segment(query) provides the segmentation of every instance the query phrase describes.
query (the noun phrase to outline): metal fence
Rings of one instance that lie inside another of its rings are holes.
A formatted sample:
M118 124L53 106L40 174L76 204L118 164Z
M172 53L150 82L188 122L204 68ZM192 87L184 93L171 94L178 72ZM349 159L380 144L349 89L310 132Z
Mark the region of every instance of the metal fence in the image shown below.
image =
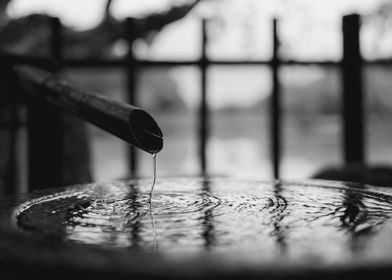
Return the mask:
M137 58L132 51L133 39L128 35L130 48L127 57L116 59L74 59L63 57L62 50L62 26L58 18L52 18L50 22L51 30L51 58L41 58L13 55L0 55L0 62L12 64L29 64L42 67L56 71L66 68L106 68L121 67L127 74L127 87L129 103L137 105L136 87L137 81L136 74L141 68L158 67L194 66L200 70L201 96L198 113L198 149L200 172L204 175L208 174L207 147L210 130L208 95L207 89L208 79L207 71L209 67L214 65L227 66L241 66L252 65L269 67L271 71L272 87L270 109L270 128L271 162L274 178L280 178L281 150L281 129L282 125L281 98L282 94L280 77L279 73L282 66L307 66L338 67L341 71L342 95L342 158L345 163L365 163L365 145L364 124L362 67L364 63L373 65L388 66L392 65L392 60L385 60L363 61L360 52L360 15L353 14L343 17L342 25L343 43L343 58L339 61L330 61L296 60L282 59L279 55L279 44L278 20L273 18L273 54L271 60L212 60L207 56L208 36L207 28L209 23L205 20L202 21L202 31L201 58L194 60L171 61L167 60L147 60ZM32 167L38 165L47 172L54 171L51 162L43 163L41 158L30 154L29 165L30 172L35 172ZM136 151L131 147L129 155L129 168L131 176L137 174L137 160ZM54 134L60 134L52 136L53 142L45 149L50 149L55 152L60 147L61 137L61 131L53 131ZM29 144L29 149L38 149L43 145L39 140ZM127 31L132 33L130 19L124 23L129 27ZM62 161L61 155L52 157L53 161ZM15 121L11 126L19 125ZM35 128L39 130L39 125ZM33 185L30 181L29 185Z

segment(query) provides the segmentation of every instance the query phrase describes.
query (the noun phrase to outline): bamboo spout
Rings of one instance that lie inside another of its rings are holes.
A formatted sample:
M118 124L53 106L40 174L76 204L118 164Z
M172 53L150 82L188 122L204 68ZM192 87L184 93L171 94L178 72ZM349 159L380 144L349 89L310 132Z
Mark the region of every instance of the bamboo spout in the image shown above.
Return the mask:
M108 98L77 89L59 77L41 69L29 66L16 66L15 70L23 88L27 91L42 99L91 123L141 149L152 154L159 152L163 146L163 135L161 130L154 119L145 111L137 107L124 103L112 100Z

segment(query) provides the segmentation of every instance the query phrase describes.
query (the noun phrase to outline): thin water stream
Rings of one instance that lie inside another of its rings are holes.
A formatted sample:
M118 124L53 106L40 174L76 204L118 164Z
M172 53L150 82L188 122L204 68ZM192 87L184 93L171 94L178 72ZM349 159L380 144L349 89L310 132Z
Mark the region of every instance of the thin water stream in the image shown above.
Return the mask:
M149 197L149 202L151 205L151 202L153 194L155 184L156 180L156 174L157 168L156 163L157 159L157 155L155 152L152 156L153 166L153 178L151 186L151 189Z

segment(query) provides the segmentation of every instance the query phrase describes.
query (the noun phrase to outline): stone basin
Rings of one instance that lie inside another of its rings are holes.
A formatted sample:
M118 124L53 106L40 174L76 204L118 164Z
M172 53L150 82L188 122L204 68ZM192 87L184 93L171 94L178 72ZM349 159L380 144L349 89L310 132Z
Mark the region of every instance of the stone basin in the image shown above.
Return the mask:
M55 189L50 189L21 196L8 197L0 201L0 267L3 275L38 277L42 279L56 278L103 279L214 279L218 278L235 279L241 278L260 279L367 279L371 277L380 277L392 272L392 190L385 188L327 181L305 181L301 182L245 180L222 178L164 178L157 181L151 203L149 201L150 180L136 180L114 183L81 185Z

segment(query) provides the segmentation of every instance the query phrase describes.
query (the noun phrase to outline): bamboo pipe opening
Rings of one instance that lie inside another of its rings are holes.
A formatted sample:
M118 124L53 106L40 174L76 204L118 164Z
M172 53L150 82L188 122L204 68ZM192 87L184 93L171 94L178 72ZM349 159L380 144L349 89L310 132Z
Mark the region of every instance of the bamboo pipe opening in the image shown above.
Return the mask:
M132 110L129 117L129 122L131 129L131 131L134 135L135 140L139 142L141 146L143 146L145 150L151 153L157 153L162 149L163 145L163 136L162 132L156 122L149 114L142 110Z

